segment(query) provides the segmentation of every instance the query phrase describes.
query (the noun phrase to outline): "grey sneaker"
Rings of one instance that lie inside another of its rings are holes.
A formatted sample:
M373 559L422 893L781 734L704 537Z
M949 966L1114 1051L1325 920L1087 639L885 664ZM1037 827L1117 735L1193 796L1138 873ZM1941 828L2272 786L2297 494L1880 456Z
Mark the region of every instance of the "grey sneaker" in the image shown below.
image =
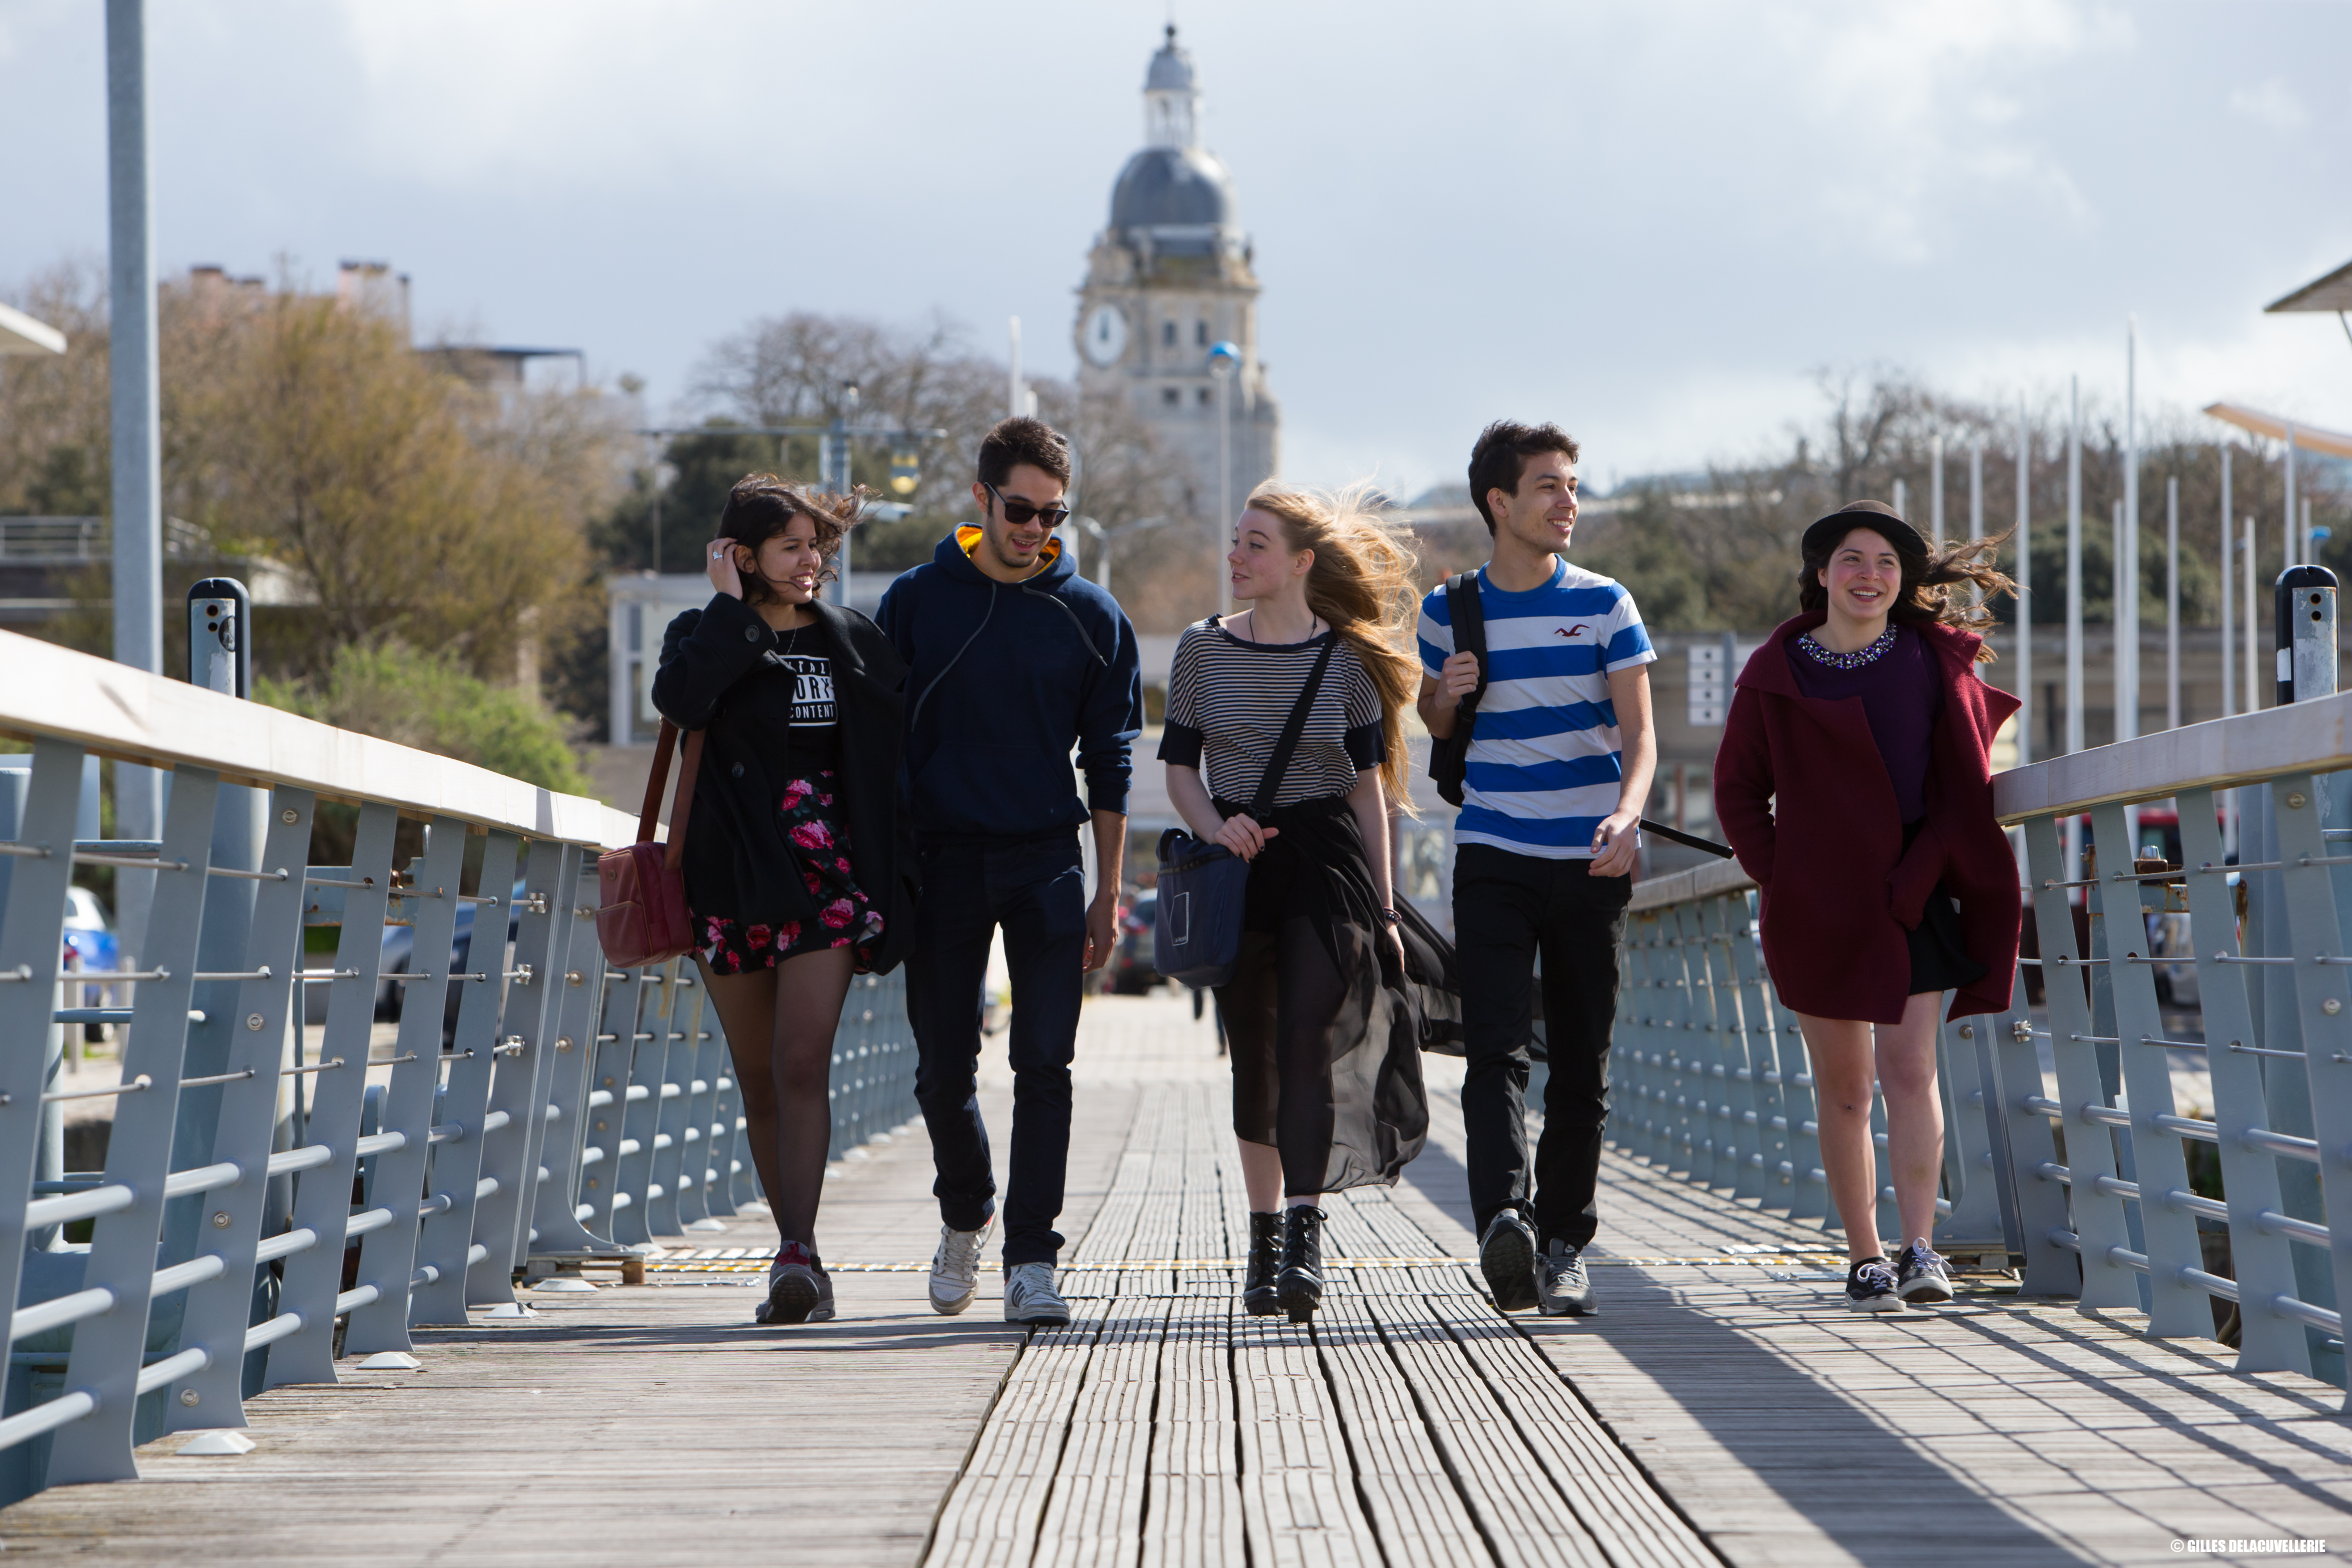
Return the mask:
M755 1313L755 1322L764 1324L832 1322L835 1312L833 1284L815 1255L796 1242L784 1244L769 1270L769 1296Z
M1515 1209L1507 1208L1498 1212L1487 1225L1479 1245L1480 1268L1497 1310L1506 1312L1525 1311L1538 1304L1536 1273L1536 1237L1522 1216Z
M1066 1326L1071 1320L1070 1308L1055 1288L1055 1269L1051 1263L1034 1262L1010 1266L1006 1270L1003 1313L1005 1322L1039 1326Z
M1906 1301L1920 1303L1944 1303L1953 1300L1947 1260L1937 1254L1924 1238L1914 1239L1903 1251L1897 1261L1897 1294Z
M929 1279L929 1297L934 1311L943 1315L958 1315L967 1309L975 1297L981 1252L993 1220L972 1231L961 1231L943 1225Z
M1883 1257L1854 1262L1850 1267L1845 1291L1849 1311L1864 1313L1901 1313L1907 1311L1905 1301L1896 1292L1896 1274Z
M1597 1304L1580 1249L1555 1238L1538 1262L1536 1283L1541 1314L1548 1316L1597 1316Z

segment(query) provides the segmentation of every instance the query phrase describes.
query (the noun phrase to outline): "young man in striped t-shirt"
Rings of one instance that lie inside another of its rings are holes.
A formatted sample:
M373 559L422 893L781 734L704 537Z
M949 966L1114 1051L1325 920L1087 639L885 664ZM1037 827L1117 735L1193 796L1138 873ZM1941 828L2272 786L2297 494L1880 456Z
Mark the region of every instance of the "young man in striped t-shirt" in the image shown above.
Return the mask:
M1468 1176L1485 1277L1502 1311L1539 1305L1548 1315L1589 1315L1596 1310L1581 1253L1596 1231L1595 1187L1608 1099L1607 1059L1618 979L1617 956L1638 845L1636 828L1656 765L1646 665L1655 657L1631 595L1621 584L1563 560L1577 517L1577 443L1557 426L1496 422L1480 434L1468 466L1472 497L1493 535L1492 557L1476 577L1488 661L1466 758L1463 808L1457 820L1454 905L1468 1064L1462 1098L1468 1140ZM1481 684L1477 656L1455 651L1446 591L1442 586L1423 601L1419 636L1425 674L1417 707L1433 737L1453 734L1459 701ZM1541 954L1549 1071L1543 1127L1531 1181L1524 1128L1534 965Z

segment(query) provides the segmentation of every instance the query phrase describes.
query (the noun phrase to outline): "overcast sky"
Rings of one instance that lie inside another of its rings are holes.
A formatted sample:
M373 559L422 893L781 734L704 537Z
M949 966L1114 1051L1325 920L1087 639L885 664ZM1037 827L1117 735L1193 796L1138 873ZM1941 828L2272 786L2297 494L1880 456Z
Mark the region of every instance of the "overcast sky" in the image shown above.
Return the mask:
M1815 369L1898 365L1962 393L2084 386L2120 398L2126 313L2140 319L2144 396L2184 408L2222 396L2352 429L2352 344L2326 316L2263 317L2261 306L2352 257L2352 4L1430 4L1394 0L1179 0L1174 12L1206 89L1205 141L1232 168L1263 281L1262 328L1291 477L1328 483L1375 473L1400 490L1457 476L1473 434L1495 415L1559 419L1583 438L1593 481L1755 453L1816 409ZM999 353L1007 316L1024 319L1031 364L1067 374L1075 290L1120 164L1140 142L1140 85L1166 0L814 5L681 0L150 0L158 250L167 271L203 262L268 273L282 256L323 285L341 257L384 258L413 276L417 329L586 350L593 375L642 374L656 413L677 410L705 346L753 319L801 308L908 320L943 309ZM61 258L105 252L104 81L100 0L5 0L0 20L0 292Z

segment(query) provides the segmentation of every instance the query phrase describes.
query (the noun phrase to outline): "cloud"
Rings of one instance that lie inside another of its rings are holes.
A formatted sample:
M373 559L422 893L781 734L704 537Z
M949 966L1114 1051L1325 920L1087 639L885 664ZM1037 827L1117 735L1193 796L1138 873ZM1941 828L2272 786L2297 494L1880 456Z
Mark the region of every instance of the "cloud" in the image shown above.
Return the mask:
M2283 80L2273 77L2251 89L2242 88L2231 91L2228 102L2231 111L2276 131L2284 132L2299 130L2308 122L2309 115L2300 97Z

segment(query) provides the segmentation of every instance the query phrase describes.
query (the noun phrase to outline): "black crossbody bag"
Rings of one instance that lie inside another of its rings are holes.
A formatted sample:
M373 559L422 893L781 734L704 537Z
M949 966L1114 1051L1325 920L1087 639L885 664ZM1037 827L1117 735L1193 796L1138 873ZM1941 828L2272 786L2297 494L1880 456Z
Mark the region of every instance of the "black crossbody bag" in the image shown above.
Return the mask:
M1160 865L1153 944L1155 970L1173 981L1197 989L1228 983L1237 964L1249 864L1218 843L1199 839L1180 828L1163 832L1158 849ZM1268 762L1248 811L1262 825L1273 810L1275 800L1339 640L1335 635L1317 658Z

